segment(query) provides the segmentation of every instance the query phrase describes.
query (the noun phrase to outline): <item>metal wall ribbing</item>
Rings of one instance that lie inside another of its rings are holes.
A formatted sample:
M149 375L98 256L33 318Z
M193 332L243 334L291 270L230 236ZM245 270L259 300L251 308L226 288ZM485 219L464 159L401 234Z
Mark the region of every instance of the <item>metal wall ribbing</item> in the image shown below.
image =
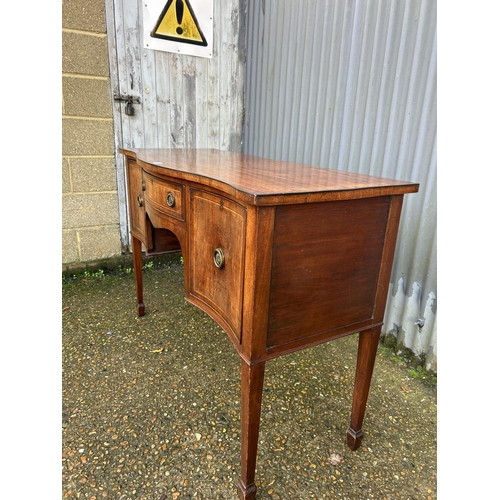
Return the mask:
M344 170L419 182L420 193L406 196L402 216L383 333L396 335L401 344L426 358L426 367L437 371L437 356L436 183L436 121L436 2L429 0L249 0L247 6L247 42L244 153Z

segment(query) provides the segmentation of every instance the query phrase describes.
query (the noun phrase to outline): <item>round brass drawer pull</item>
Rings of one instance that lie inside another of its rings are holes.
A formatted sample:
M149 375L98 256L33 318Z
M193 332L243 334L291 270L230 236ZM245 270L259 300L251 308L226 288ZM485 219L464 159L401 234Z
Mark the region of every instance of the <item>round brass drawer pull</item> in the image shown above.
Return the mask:
M137 199L139 207L142 207L143 205L143 199L141 195L138 195Z
M223 250L220 248L218 248L214 250L213 255L214 262L216 267L220 269L222 269L224 265L225 261Z
M167 193L166 202L169 207L173 207L175 203L175 197L173 193L171 192L169 192Z

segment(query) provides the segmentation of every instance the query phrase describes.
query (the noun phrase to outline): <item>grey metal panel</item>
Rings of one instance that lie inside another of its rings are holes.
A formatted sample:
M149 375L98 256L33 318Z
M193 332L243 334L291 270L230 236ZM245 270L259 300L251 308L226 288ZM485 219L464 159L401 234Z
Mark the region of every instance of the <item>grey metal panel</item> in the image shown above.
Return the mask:
M419 182L421 192L406 196L391 282L392 290L389 298L383 334L394 333L405 346L426 357L428 368L437 368L436 327L437 274L436 269L436 133L436 2L432 0L307 0L261 0L248 3L248 15L244 152L261 156Z

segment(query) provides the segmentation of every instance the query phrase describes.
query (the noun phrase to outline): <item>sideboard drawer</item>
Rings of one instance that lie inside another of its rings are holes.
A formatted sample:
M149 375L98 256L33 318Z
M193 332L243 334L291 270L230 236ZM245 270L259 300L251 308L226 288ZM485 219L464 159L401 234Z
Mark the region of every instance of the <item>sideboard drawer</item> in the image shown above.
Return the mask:
M143 173L142 169L135 160L128 158L127 161L127 176L129 201L130 219L132 233L140 239L145 246L147 238L145 209L144 204Z
M153 207L162 212L181 220L185 220L185 189L183 185L157 178L147 173L144 173L145 189L145 193L146 199Z

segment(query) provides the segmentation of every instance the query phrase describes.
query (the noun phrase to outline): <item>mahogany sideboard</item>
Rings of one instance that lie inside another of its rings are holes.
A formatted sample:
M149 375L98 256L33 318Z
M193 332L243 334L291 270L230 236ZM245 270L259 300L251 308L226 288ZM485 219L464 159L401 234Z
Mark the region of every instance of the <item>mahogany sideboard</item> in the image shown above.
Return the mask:
M120 149L126 159L130 220L138 315L145 315L142 281L142 244L150 255L181 249L184 262L184 282L186 299L206 312L227 334L241 359L241 475L238 485L239 499L252 500L256 495L255 474L265 362L272 358L355 333L359 333L358 356L350 424L347 434L347 444L353 451L359 447L362 436L362 426L385 308L404 194L418 192L419 184L290 163L211 149Z

